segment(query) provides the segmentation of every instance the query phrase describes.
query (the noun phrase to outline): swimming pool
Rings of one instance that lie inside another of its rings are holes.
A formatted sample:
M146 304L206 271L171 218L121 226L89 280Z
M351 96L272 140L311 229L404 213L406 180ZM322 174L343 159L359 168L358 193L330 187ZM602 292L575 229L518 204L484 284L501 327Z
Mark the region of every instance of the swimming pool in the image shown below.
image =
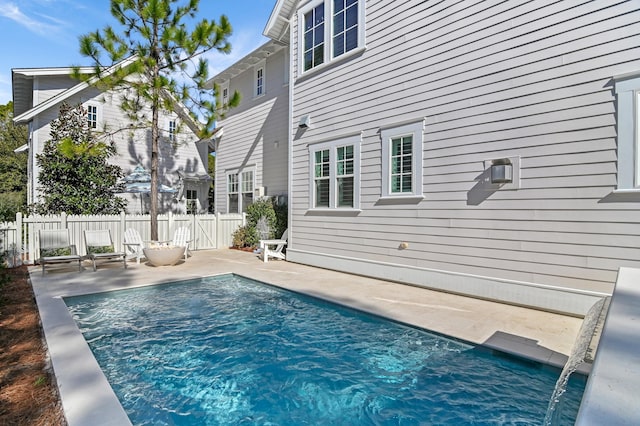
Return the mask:
M132 422L137 425L311 424L541 424L559 372L552 368L495 353L482 348L233 275L226 275L136 289L69 298L65 301ZM584 387L584 378L576 377L570 383L561 424L573 424Z

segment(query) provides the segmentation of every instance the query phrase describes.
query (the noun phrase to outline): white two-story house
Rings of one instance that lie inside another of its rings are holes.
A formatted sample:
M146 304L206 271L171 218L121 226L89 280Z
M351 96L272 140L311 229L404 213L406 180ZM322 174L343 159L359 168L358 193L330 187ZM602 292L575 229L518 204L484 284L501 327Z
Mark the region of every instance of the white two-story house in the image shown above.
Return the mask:
M289 83L289 62L288 47L279 41L269 41L211 79L210 84L217 84L219 101L223 105L228 104L229 97L237 91L242 99L237 107L223 110L224 117L218 121L215 137L216 164L215 189L216 211L224 213L242 213L258 197L266 196L277 197L280 202L286 201L288 190L288 177Z
M507 302L582 315L596 296L611 293L620 266L640 267L640 147L637 134L640 85L640 11L635 2L512 1L508 2L452 1L278 0L263 34L286 45L290 54L289 97L288 125L289 237L287 260Z
M30 68L12 70L14 111L14 123L28 125L28 140L23 149L29 150L27 199L29 204L39 201L40 193L38 182L39 169L35 157L42 151L45 142L50 139L50 122L58 117L60 105L64 102L72 106L80 104L86 110L89 124L98 139L115 143L118 155L110 160L121 167L125 175L130 175L139 166L150 171L151 143L151 129L131 129L130 121L119 107L120 96L119 92L103 92L88 84L71 78L71 68ZM159 157L159 183L173 191L159 194L159 209L161 213L171 211L176 213L195 212L208 212L208 191L211 179L207 173L207 141L200 141L196 134L199 124L193 120L182 107L177 107L175 112L160 114L161 135ZM128 202L127 209L128 213L147 213L150 205L149 194L144 192L120 193ZM92 72L87 67L84 72Z

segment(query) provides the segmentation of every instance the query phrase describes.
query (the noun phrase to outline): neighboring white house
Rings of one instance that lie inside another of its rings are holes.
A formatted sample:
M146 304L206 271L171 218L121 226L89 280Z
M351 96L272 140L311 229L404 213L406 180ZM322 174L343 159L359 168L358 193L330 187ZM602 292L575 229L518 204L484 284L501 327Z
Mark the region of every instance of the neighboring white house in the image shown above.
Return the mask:
M115 92L102 92L86 83L70 78L71 68L29 68L12 70L14 111L14 123L28 125L28 141L23 148L29 150L27 200L29 204L38 202L40 195L38 184L39 167L36 162L36 155L42 152L45 142L50 139L50 122L58 117L60 105L65 102L72 106L80 104L86 109L90 126L95 130L97 137L116 144L117 156L110 160L120 166L127 176L140 164L149 171L150 167L151 144L150 129L130 130L130 120L124 115L119 106L120 95ZM206 141L200 141L196 134L198 123L194 122L184 111L179 109L176 113L160 115L161 136L159 155L159 183L180 191L160 194L159 212L185 212L195 206L198 212L206 212L208 208L208 190L211 180L207 173L207 159L208 151ZM147 212L149 208L149 194L123 193L122 197L128 200L127 211L131 213ZM83 68L83 72L92 72L91 68Z
M564 312L584 313L597 294L611 293L619 267L640 267L640 147L638 139L640 96L640 12L635 1L606 2L511 1L507 3L476 1L380 1L278 0L263 34L290 47L289 171L289 241L286 259L296 262ZM257 163L250 159L241 165Z
M256 197L267 196L286 197L288 190L288 123L288 95L289 59L288 50L281 42L269 41L211 79L210 84L218 84L220 101L224 106L235 91L240 92L241 100L239 106L229 109L223 118L219 120L215 140L216 162L215 193L216 211L227 213L244 212Z

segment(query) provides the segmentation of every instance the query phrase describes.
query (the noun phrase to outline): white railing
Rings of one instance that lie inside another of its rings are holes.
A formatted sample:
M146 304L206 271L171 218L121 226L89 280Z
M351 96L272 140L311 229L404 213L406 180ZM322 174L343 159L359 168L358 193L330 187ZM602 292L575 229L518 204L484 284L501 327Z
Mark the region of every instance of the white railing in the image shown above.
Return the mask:
M0 250L6 254L6 259L9 266L22 263L33 264L37 257L38 239L38 231L42 229L69 229L71 241L76 247L80 254L85 253L83 230L110 229L115 247L122 249L124 231L129 228L134 228L139 232L143 240L150 240L150 215L130 215L123 213L116 215L70 215L24 216L18 212L15 222L0 222ZM159 240L170 241L176 228L185 226L190 228L192 241L191 250L227 248L232 245L232 235L235 230L246 223L245 214L215 214L193 215L167 213L158 217L158 232Z

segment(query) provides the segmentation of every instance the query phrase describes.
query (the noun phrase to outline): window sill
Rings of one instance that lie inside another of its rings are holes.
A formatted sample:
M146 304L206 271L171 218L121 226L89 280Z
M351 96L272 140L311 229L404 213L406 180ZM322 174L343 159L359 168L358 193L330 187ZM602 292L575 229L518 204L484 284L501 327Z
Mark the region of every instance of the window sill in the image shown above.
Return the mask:
M613 194L640 194L640 188L630 188L626 189L617 189L613 191Z
M315 208L311 209L308 209L305 213L306 216L342 216L347 217L358 216L362 211L361 209L345 208Z
M362 54L366 50L366 46L362 46L343 54L336 58L305 71L303 70L301 64L297 75L296 82L305 80L308 77L331 67L336 66L346 61L355 56Z
M418 204L424 199L424 195L417 195L412 194L412 195L385 196L379 198L375 205L390 205L413 204Z

